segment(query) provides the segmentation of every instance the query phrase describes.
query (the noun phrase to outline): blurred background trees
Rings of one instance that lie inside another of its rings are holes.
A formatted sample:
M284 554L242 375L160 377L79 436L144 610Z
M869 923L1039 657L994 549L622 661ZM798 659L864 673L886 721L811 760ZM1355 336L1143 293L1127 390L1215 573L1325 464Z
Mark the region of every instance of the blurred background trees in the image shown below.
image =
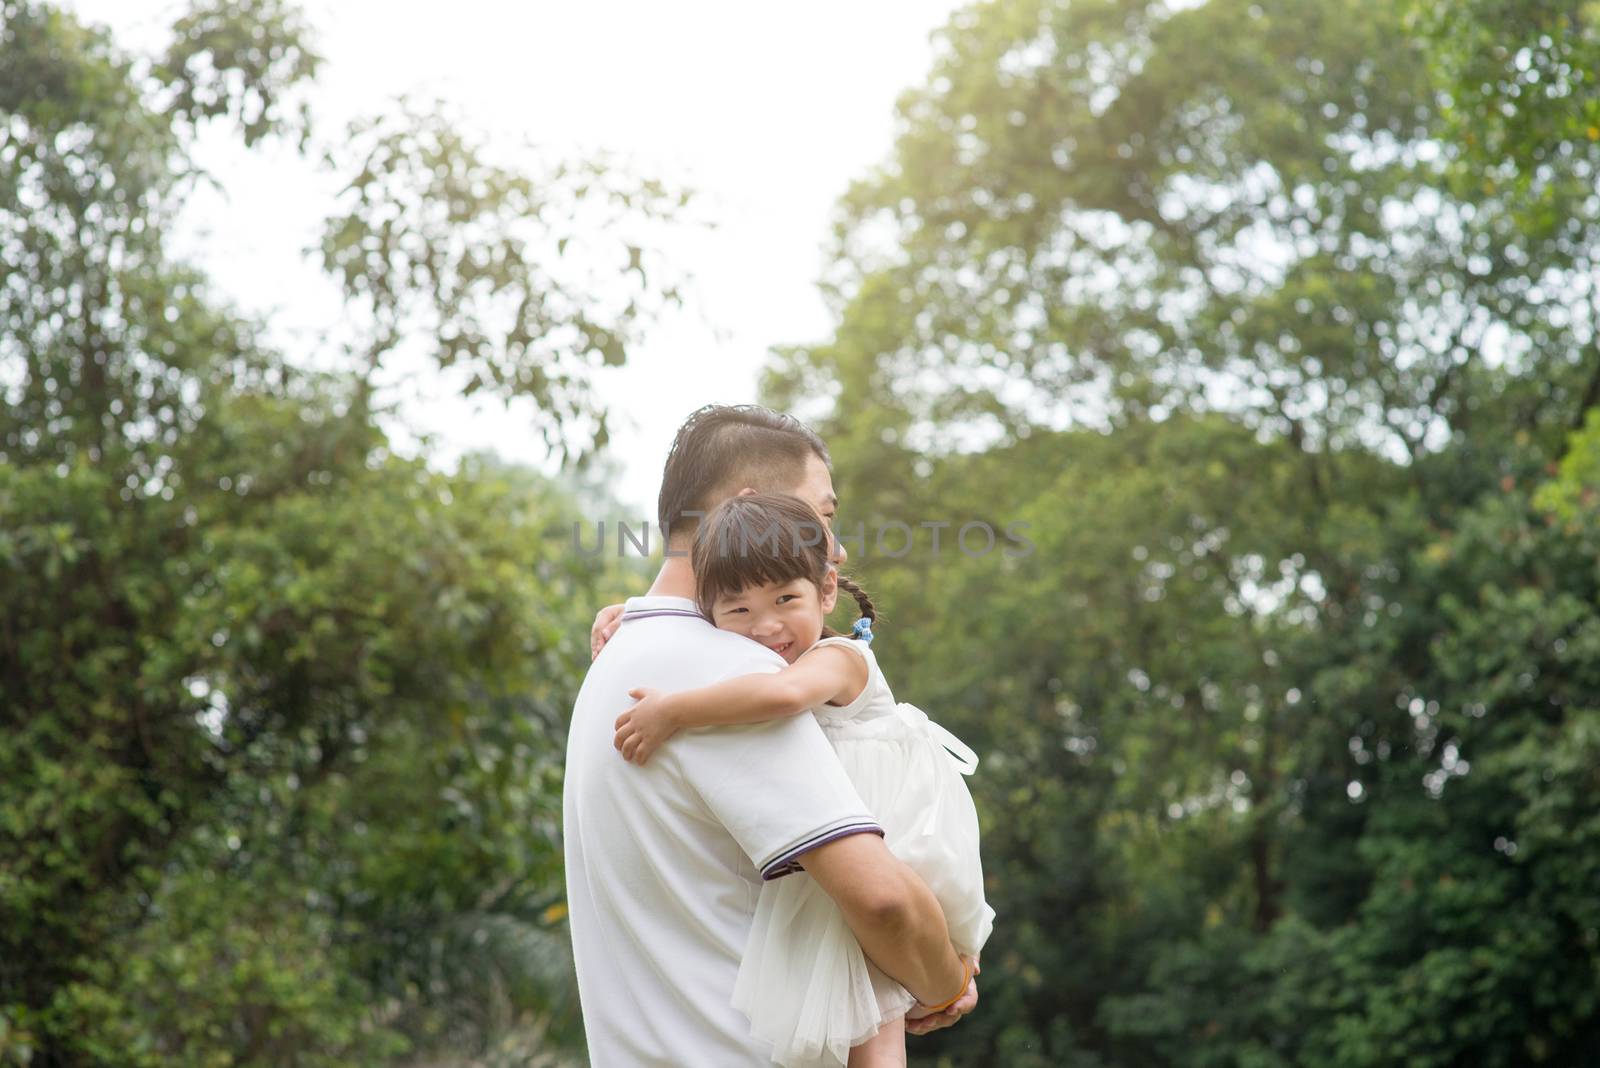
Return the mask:
M949 1064L1279 1066L1570 1064L1600 1058L1600 919L1593 907L1599 778L1593 428L1573 436L1600 397L1594 258L1598 232L1594 6L1471 4L1409 8L1351 0L1290 4L1016 0L959 12L928 84L905 93L896 150L841 203L827 288L839 321L832 338L781 352L766 380L768 400L810 412L834 449L840 495L851 518L1031 523L1032 557L931 552L857 558L891 624L880 646L899 686L987 755L976 779L998 929L986 955L984 1010L932 1042Z
M588 385L592 368L617 363L669 288L601 296L563 278L558 266L577 204L659 216L681 202L677 192L578 160L534 176L500 167L445 117L413 111L364 122L326 161L349 185L321 250L351 304L344 374L306 370L308 353L281 353L168 248L176 210L200 175L191 149L206 124L230 124L248 144L283 137L312 147L301 84L318 65L298 11L275 0L197 4L175 24L165 56L133 56L52 5L10 0L0 6L0 371L0 589L0 1063L46 1065L548 1063L581 1043L564 928L558 840L561 746L572 690L587 661L586 622L605 576L565 551L578 503L563 485L479 456L446 476L388 450L375 374L401 343L475 369L481 387L535 399L551 448L582 457L604 441L604 408Z
M886 618L879 647L897 687L983 753L977 790L997 924L976 1016L912 1048L927 1063L1019 1066L1564 1065L1600 1062L1600 418L1597 30L1594 4L994 0L954 16L927 84L906 91L893 153L841 201L824 288L837 319L831 336L773 354L762 399L810 418L832 447L845 524L910 523L915 551L852 553ZM0 373L0 577L0 1064L558 1063L582 1058L563 930L557 812L564 719L584 668L591 610L640 581L562 550L587 488L476 458L448 477L388 451L373 374L402 345L472 371L470 386L534 399L544 441L575 463L605 443L605 402L589 385L679 291L643 248L614 249L624 291L561 270L580 205L670 219L686 195L587 160L528 175L499 162L446 115L412 109L362 123L326 159L349 183L320 251L352 309L342 374L305 371L167 250L202 125L311 145L303 84L319 63L297 10L275 0L198 5L176 25L168 55L136 58L47 4L0 3ZM1026 525L1031 555L963 553L955 534L967 520Z

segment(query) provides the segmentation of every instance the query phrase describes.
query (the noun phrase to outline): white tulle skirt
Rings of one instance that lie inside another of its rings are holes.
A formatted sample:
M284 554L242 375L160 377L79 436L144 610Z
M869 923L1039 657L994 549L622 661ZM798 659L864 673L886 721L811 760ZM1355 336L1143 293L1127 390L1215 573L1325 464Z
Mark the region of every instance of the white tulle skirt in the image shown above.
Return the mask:
M850 1048L874 1036L882 1025L903 1016L915 1002L913 996L867 961L836 905L807 874L799 873L764 883L734 991L733 1005L750 1019L753 1036L773 1045L772 1061L785 1066L846 1064ZM884 828L887 847L921 876L941 902L956 950L972 956L982 948L992 929L994 913L984 899L976 811L962 774L976 767L975 755L913 705L901 702L894 717L821 723L865 804Z

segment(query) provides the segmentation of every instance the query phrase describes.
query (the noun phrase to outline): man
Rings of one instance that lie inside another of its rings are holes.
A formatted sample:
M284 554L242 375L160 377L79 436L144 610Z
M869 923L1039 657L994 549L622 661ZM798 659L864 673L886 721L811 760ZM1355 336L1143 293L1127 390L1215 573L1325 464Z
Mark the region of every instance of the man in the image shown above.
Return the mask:
M716 629L696 611L690 556L695 518L739 492L789 492L809 502L830 527L836 506L826 448L813 432L792 418L754 406L710 406L693 413L679 431L666 461L657 520L667 539L667 556L649 594L628 600L620 625L591 668L576 701L568 743L564 799L564 831L568 902L580 996L591 1058L596 1068L756 1066L770 1059L730 1000L762 878L810 877L835 900L868 957L927 1006L961 995L949 1010L907 1024L914 1034L948 1025L973 1008L978 995L947 936L944 916L927 886L889 851L813 717L799 716L752 725L681 732L643 768L626 763L613 749L613 722L630 704L632 686L680 691L749 672L781 670L783 658L745 637Z

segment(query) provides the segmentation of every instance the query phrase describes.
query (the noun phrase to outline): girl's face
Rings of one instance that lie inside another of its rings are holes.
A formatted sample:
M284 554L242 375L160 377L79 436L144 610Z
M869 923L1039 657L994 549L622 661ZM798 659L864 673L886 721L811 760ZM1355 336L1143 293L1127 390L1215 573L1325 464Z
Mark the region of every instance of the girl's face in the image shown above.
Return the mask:
M752 638L776 652L791 664L820 638L826 615L837 601L837 575L831 568L821 588L807 579L749 587L737 593L719 597L712 606L712 617L714 626Z

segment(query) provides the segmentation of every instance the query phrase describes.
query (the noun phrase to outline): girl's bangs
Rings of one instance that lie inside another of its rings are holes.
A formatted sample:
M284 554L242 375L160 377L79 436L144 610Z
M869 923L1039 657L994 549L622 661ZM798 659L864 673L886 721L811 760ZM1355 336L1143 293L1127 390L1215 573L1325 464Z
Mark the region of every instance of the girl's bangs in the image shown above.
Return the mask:
M716 598L737 594L751 587L792 582L801 579L820 584L828 566L827 534L812 509L797 498L775 495L746 495L730 499L712 512L700 526L692 553L701 610L708 615Z

